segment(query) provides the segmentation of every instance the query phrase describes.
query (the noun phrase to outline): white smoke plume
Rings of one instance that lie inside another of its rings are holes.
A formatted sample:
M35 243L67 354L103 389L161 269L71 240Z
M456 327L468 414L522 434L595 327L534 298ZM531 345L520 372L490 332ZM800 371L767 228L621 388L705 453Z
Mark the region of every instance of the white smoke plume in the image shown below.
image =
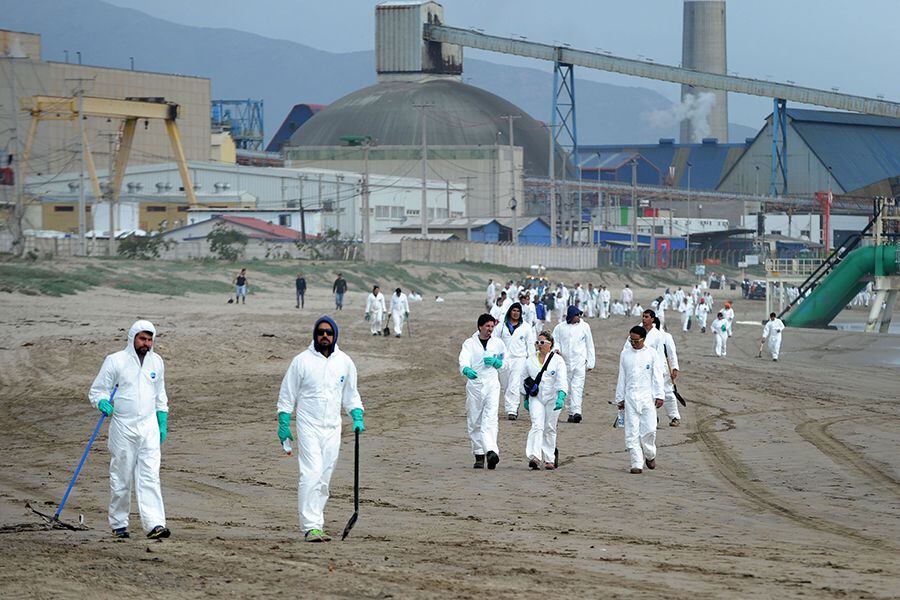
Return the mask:
M690 142L696 143L701 142L703 138L708 137L710 132L708 117L716 101L715 93L707 92L697 94L690 94L684 97L681 103L666 110L660 110L649 112L649 121L658 126L678 126L684 120L690 120L693 137Z

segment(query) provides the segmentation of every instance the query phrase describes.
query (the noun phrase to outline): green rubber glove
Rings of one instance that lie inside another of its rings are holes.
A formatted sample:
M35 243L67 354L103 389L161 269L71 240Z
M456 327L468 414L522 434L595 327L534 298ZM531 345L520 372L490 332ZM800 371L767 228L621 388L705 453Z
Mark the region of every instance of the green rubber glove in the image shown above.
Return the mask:
M492 366L498 370L502 368L503 364L502 359L498 357L494 357L493 360Z
M528 411L529 411L529 398L527 397L525 397L523 404L525 410Z
M106 416L108 417L112 415L114 411L113 405L106 399L101 399L98 404L98 410Z
M365 316L365 321L369 321L370 319L371 318L369 313L366 313Z
M564 401L567 395L563 390L559 390L558 392L554 410L561 410L564 405Z
M291 433L290 427L291 417L290 413L284 412L278 412L278 438L282 443L287 439L294 439Z
M407 311L405 312L404 313L404 318L408 318L409 316L409 312Z
M167 436L167 428L168 412L161 411L157 411L156 415L159 427L160 435L160 445L164 442Z
M350 415L353 420L353 428L354 432L364 432L365 428L363 418L363 410L358 408L357 408L350 411Z
M475 370L470 367L465 367L462 372L468 379L472 380L477 379L477 374Z

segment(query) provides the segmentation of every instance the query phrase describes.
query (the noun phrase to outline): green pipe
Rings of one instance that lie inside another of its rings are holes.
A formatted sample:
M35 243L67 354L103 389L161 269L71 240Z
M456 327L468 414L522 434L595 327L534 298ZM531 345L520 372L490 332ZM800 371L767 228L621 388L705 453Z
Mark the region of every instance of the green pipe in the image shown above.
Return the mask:
M834 268L814 290L811 294L789 312L784 320L785 324L792 327L825 328L864 287L875 276L888 276L900 272L900 245L882 245L859 248L853 251Z

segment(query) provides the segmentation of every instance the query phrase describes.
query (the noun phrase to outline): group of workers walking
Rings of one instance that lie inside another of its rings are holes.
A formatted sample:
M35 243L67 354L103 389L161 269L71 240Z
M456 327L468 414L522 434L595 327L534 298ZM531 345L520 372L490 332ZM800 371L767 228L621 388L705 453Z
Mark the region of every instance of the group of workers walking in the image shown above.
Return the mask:
M555 325L537 310L529 288L506 288L496 296L489 312L478 316L475 332L463 342L458 358L459 373L466 378L467 430L476 469L495 469L501 460L498 444L500 397L508 420L517 421L522 407L529 415L531 423L523 452L531 470L558 468L557 423L564 409L569 423L583 422L585 377L596 365L595 343L579 301L566 305L564 319ZM151 322L139 319L130 327L126 349L107 356L89 391L90 404L109 418L110 486L109 523L115 537L127 539L132 488L136 488L142 527L149 539L169 538L159 478L161 447L168 434L168 397L165 390L165 362L152 350L157 331ZM310 345L292 360L283 379L276 407L278 437L287 452L294 437L290 420L296 415L299 520L306 541L329 541L324 529L324 510L340 446L341 410L348 414L357 433L364 432L364 411L357 384L356 363L338 347L338 324L329 316L315 320ZM676 384L679 368L676 344L660 318L669 299L664 296L654 303L659 310L641 310L641 323L631 328L619 358L617 385L610 401L617 406L614 427L624 427L631 474L656 467L657 409L664 408L671 427L680 425ZM388 310L384 296L376 284L367 298L365 312L373 335L379 335ZM725 357L728 339L733 333L733 313L728 302L711 325L716 339L716 355ZM409 314L409 298L397 287L388 305L395 335L399 338ZM773 312L762 333L773 359L778 361L784 324ZM336 310L342 310L347 283L340 274L333 284ZM302 309L307 286L301 272L297 276L297 306ZM240 283L246 296L247 276L242 269ZM626 294L628 302L635 306L633 295Z

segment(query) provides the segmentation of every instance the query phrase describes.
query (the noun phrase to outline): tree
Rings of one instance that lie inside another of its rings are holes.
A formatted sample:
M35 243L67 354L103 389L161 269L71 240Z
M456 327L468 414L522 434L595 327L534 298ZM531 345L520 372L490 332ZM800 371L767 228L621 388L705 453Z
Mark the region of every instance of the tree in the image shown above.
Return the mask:
M219 258L226 261L235 262L240 259L243 254L249 239L247 235L239 231L233 229L224 222L220 221L206 237L211 251Z
M147 260L160 257L160 250L167 250L177 243L173 240L168 240L163 237L164 230L161 223L158 230L148 235L140 236L132 234L122 239L118 242L118 247L117 252L119 256L131 259Z
M302 252L306 254L312 259L328 259L347 260L350 254L349 250L355 245L355 241L350 238L342 238L339 230L329 228L318 239L312 240L306 242L299 240L295 242L296 247Z

